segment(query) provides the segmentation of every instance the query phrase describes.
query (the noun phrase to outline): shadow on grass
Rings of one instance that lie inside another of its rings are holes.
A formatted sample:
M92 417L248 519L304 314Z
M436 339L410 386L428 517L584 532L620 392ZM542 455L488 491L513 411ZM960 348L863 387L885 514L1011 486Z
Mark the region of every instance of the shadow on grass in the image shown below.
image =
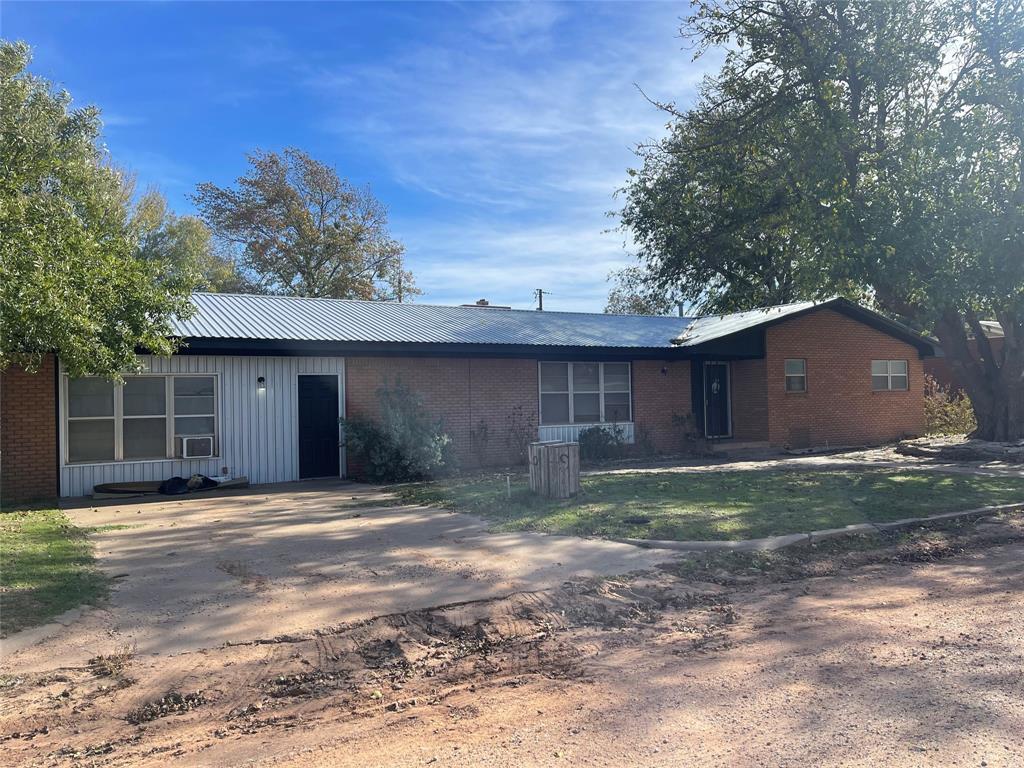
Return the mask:
M507 494L505 475L481 476L408 486L397 491L404 501L444 506L485 517L500 531L536 530L550 533L678 540L747 539L970 509L990 505L1024 501L1024 478L873 469L834 471L728 471L696 474L662 473L588 475L582 479L578 498L560 501L540 498L529 491L524 477L514 479L510 498Z

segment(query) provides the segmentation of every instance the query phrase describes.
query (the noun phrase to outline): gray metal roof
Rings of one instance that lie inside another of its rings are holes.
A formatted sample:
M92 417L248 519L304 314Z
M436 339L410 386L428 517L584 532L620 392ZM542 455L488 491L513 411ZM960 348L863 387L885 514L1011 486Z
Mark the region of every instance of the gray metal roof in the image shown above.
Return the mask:
M257 295L197 293L191 298L197 312L190 318L175 320L175 333L185 338L260 341L401 344L458 344L597 348L674 349L694 347L821 307L830 307L917 346L923 353L934 354L932 342L914 331L859 305L840 298L817 302L802 302L744 312L695 318L497 309L468 306L450 306Z
M804 312L816 306L817 302L800 302L729 314L700 317L692 319L682 334L675 339L675 345L683 347L693 346L734 334L770 322L778 320L787 316Z
M181 337L262 340L447 344L480 344L599 347L672 348L672 340L684 331L691 318L658 317L543 311L490 309L486 308L236 294L196 293L192 298L197 311L191 318L175 321L175 332Z

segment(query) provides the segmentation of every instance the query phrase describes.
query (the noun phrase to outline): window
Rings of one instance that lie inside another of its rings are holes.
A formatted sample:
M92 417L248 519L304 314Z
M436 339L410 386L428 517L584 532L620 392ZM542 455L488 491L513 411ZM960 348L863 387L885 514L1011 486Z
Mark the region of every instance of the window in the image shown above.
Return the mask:
M543 362L539 364L540 378L540 388L541 424L583 424L631 421L630 363L553 363Z
M68 381L67 412L68 455L69 461L98 461L113 460L115 453L115 387L111 382L101 379L90 378Z
M872 389L876 391L909 390L908 365L907 360L873 360L871 365Z
M217 402L217 379L213 376L174 375L170 376L128 376L120 386L99 378L66 379L67 462L95 462L163 459L183 456L182 437L206 436L216 446Z
M784 361L785 371L785 391L795 393L807 392L806 360L802 359L787 359Z

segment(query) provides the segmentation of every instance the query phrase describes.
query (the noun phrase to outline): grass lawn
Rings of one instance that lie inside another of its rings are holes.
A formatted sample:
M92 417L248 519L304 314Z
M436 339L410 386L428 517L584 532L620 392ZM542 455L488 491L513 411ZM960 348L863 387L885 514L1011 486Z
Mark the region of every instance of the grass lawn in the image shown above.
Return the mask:
M52 509L0 513L0 636L7 636L22 629L41 624L65 611L85 603L93 603L107 594L108 579L95 568L92 545L87 538L85 531L74 526L62 511Z
M1024 478L988 477L922 472L867 469L858 471L729 471L696 473L604 474L584 476L578 499L563 501L544 500L530 493L524 477L513 478L511 499L507 498L505 476L479 476L406 486L398 491L405 501L438 505L488 518L497 531L535 530L550 533L679 540L744 539L830 528L865 522L880 522L1024 500Z

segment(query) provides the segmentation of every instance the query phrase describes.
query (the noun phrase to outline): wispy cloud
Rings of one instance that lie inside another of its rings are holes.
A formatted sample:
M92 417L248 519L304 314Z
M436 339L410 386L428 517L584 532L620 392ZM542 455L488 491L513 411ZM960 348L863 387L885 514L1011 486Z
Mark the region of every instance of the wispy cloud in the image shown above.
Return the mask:
M133 115L107 111L102 113L102 122L105 129L124 127L133 127L145 124L147 121L145 117L138 115Z
M467 300L481 294L505 303L521 303L533 287L546 287L574 308L597 310L603 306L608 270L629 262L621 234L605 232L612 223L604 214L615 205L613 194L626 180L626 168L636 163L631 148L662 133L667 118L646 101L636 85L655 97L687 103L711 61L693 66L678 37L678 8L670 5L552 6L528 4L486 8L467 31L433 34L389 62L337 72L326 66L307 68L303 83L333 106L320 125L325 132L360 144L383 160L400 184L439 199L442 224L396 214L396 222L404 232L413 266L430 300Z
M66 60L50 52L40 58L72 75L72 93L104 106L112 156L137 173L140 185L159 184L179 212L190 211L189 194L201 180L229 184L245 170L244 153L258 147L301 146L360 184L369 182L390 210L394 232L406 245L410 264L429 301L460 302L481 298L527 307L534 287L551 291L551 308L602 309L608 270L627 264L631 257L607 212L621 204L612 197L636 162L633 146L662 136L667 119L638 92L686 106L713 58L693 64L677 33L685 3L450 3L442 4L126 4L80 4L57 10L49 4L14 4L18 30L29 30L42 51L68 49ZM69 31L66 16L71 13L78 26Z

